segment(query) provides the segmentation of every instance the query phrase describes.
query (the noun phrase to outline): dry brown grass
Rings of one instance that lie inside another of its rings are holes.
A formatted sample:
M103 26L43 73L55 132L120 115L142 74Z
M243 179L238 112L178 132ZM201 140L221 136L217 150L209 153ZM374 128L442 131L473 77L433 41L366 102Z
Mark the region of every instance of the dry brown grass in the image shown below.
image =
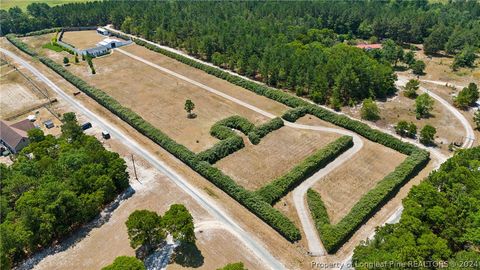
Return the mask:
M385 176L394 170L406 157L406 156L393 150L364 139L364 146L355 156L327 176L316 183L312 188L319 192L326 207L332 224L335 224L343 218L363 195L374 187Z
M230 155L216 163L216 166L229 175L238 183L249 190L255 190L270 182L274 179L286 173L299 163L317 150L339 137L335 134L315 131L294 129L286 126L269 134L257 145L247 144L246 147Z
M455 72L451 68L453 61L453 57L447 56L441 56L429 57L424 54L423 50L414 52L416 53L416 58L425 62L426 64L425 75L420 77L421 79L432 80L436 80L443 81L455 84L463 85L467 85L471 82L480 82L480 69L478 66L480 63L478 60L476 68L461 68Z
M211 126L216 122L229 116L238 114L247 118L255 124L263 123L269 119L244 107L208 92L203 89L169 75L120 53L115 53L111 55L95 59L94 64L98 74L92 75L85 64L71 65L68 69L85 80L90 84L103 90L124 105L130 108L178 142L197 152L210 148L218 140L212 137L209 133ZM191 99L195 104L195 112L197 116L195 119L188 119L184 108L185 99Z
M74 31L64 32L63 36L62 41L73 46L78 49L85 49L89 48L96 47L96 44L101 41L107 37L99 34L94 30L87 30L85 31Z

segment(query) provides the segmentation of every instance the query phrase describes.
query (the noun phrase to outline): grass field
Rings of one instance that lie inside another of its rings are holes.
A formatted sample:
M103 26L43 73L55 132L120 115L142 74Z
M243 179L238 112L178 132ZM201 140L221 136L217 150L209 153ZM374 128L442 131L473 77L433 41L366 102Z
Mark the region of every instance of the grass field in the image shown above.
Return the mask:
M338 135L330 133L306 130L298 130L288 127L282 127L282 128L268 135L257 145L248 144L244 149L230 155L216 163L217 167L230 176L241 185L250 190L255 190L270 182L274 179L286 173L290 170L297 164L317 150L339 137Z
M32 3L45 3L49 5L49 6L53 6L60 5L68 3L75 3L86 2L89 0L4 0L0 1L0 9L4 10L8 10L10 8L17 6L23 10L26 10L27 6Z
M358 200L388 174L394 170L406 157L406 156L383 146L364 139L364 147L351 159L314 185L313 189L320 193L323 201L326 207L332 224L336 223L344 217Z

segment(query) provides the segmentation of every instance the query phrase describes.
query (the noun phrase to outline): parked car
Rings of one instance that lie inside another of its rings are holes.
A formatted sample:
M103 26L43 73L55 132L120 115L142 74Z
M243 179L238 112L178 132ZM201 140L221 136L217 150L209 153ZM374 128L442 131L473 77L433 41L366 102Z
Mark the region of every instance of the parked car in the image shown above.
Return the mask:
M81 130L86 130L92 127L92 124L89 122L85 122L87 123L82 124L81 128L83 129Z
M108 131L102 131L102 137L105 139L109 139L111 137Z

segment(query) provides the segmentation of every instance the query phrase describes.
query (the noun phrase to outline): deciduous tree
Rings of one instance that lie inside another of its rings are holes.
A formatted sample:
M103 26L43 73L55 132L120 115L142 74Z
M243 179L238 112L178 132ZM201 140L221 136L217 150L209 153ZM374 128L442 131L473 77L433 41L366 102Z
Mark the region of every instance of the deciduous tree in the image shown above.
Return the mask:
M374 101L370 98L369 99L365 99L363 102L361 110L361 118L366 120L373 121L380 119L379 111L378 107Z
M412 99L417 97L417 91L419 88L419 81L414 79L412 79L408 81L405 87L404 96L405 96Z
M422 144L429 145L433 143L435 134L436 134L436 130L433 126L429 125L426 125L421 129L420 134L420 141Z
M416 116L418 119L423 117L424 118L429 117L432 110L433 109L434 101L427 93L418 96L415 100L415 106Z

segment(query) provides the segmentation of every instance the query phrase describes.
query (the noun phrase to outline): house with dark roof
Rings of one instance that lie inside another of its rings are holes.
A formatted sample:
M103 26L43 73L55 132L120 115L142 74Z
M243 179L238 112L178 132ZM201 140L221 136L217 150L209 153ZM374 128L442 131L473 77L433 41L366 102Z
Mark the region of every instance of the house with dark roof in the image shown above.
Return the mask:
M0 144L10 151L12 153L17 153L21 150L26 146L27 146L29 142L27 132L35 127L32 122L26 119L16 123L7 122L9 121L0 120Z

